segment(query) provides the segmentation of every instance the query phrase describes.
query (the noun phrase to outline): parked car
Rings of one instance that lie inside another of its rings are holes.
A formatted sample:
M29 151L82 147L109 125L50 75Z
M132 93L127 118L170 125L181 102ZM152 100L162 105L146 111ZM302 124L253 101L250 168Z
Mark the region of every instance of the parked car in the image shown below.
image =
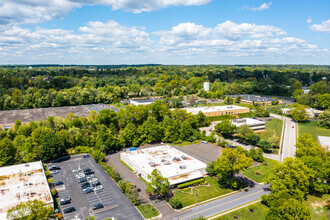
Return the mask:
M80 172L82 170L79 168L77 169L72 170L73 173Z
M71 200L67 199L63 200L61 200L60 203L61 205L70 204L71 202Z
M294 126L291 127L294 128Z
M56 165L54 164L52 164L48 166L48 169L52 167L56 167Z
M123 181L124 183L128 183L132 181L129 179L124 179Z
M89 176L88 174L87 179L91 179L95 178L95 175L93 174L90 175Z
M93 171L89 168L86 168L86 170L85 168L83 172L88 172Z
M65 200L70 200L71 202L71 197L70 196L66 196L61 199L60 200L60 201Z
M94 179L89 179L88 182L93 183L93 182L97 182L99 180L96 178L92 178Z
M87 187L84 189L83 188L83 192L88 191L86 190L93 189L89 186Z
M83 183L87 181L86 178L80 178L79 180L78 178L78 183Z
M59 181L52 184L55 186L62 185L64 184L63 181Z
M101 185L99 185L95 187L94 190L94 191L98 191L103 189L103 186Z
M80 173L75 176L78 178L85 178L86 175L82 173Z
M84 172L85 175L90 175L95 173L92 171L87 171L89 172Z
M84 157L82 158L87 158L91 156L87 154L82 156Z
M75 211L75 208L74 207L70 207L63 210L65 211L62 212L66 213L69 213Z
M90 185L90 184L86 182L87 183L85 183L80 186L84 189L91 186Z
M91 188L89 189L84 191L84 194L87 194L93 192L93 189Z
M95 205L91 208L94 210L101 209L99 208L104 208L104 205L101 203L99 203Z
M51 167L47 170L51 171L55 170L59 170L61 168L54 166Z
M52 174L58 174L60 172L57 170L55 170L50 173Z
M98 181L94 182L92 182L91 186L94 187L102 184Z
M201 143L207 144L209 142L207 141L201 141Z

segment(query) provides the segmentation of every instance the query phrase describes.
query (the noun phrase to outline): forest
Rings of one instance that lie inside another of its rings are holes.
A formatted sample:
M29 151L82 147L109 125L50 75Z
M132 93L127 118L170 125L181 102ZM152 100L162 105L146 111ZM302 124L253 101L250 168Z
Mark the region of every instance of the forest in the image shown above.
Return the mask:
M195 94L205 98L223 98L227 95L236 94L255 94L275 96L291 97L301 104L326 110L329 106L330 92L329 76L330 70L329 66L289 65L285 66L281 65L277 66L267 65L253 66L225 66L217 65L183 66L147 65L125 66L63 66L49 65L43 66L39 65L32 68L25 66L0 66L0 110L52 107L88 104L95 103L115 103L123 99L134 97L150 96L177 97ZM203 83L207 81L211 82L210 92L206 93L203 89ZM302 88L309 85L310 93L303 93Z

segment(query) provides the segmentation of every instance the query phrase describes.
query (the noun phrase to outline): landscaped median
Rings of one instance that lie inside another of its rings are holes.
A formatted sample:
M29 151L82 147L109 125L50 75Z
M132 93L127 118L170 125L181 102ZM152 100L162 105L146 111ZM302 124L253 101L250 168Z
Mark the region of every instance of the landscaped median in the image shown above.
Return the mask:
M263 164L248 168L247 170L243 172L243 176L244 175L249 178L256 182L261 183L265 181L268 177L273 171L273 169L277 161L266 158L265 157L265 161Z
M145 205L140 205L136 206L139 211L143 216L146 219L154 218L159 217L160 213L152 204L143 204ZM153 215L150 215L151 214Z

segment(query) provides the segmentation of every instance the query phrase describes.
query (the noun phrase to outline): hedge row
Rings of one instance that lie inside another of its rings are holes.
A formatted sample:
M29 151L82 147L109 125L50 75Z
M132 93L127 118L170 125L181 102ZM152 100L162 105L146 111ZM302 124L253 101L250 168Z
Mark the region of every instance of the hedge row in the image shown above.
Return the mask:
M192 181L181 184L180 184L176 187L179 189L185 188L191 186L199 185L199 184L204 182L205 180L206 179L203 178L199 179Z

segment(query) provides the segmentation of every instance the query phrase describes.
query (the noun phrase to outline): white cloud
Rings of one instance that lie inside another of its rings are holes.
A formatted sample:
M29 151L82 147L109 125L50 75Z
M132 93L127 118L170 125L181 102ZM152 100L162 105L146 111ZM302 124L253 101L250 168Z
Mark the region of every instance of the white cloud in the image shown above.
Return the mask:
M117 10L121 9L125 11L136 13L158 10L164 8L171 6L182 6L200 5L209 3L212 0L0 0L0 25L12 25L32 23L37 23L50 20L54 18L64 18L72 9L81 7L84 5L103 5L112 7L113 10Z
M269 9L272 4L272 2L268 2L270 3L264 3L262 4L258 7L254 7L250 8L249 6L245 5L240 9L244 10L259 11L261 11Z
M314 24L310 26L310 29L313 31L317 32L321 32L330 33L330 18L329 20L323 21L322 20L322 24Z
M312 23L313 21L311 17L312 16L309 16L306 21L308 24Z

